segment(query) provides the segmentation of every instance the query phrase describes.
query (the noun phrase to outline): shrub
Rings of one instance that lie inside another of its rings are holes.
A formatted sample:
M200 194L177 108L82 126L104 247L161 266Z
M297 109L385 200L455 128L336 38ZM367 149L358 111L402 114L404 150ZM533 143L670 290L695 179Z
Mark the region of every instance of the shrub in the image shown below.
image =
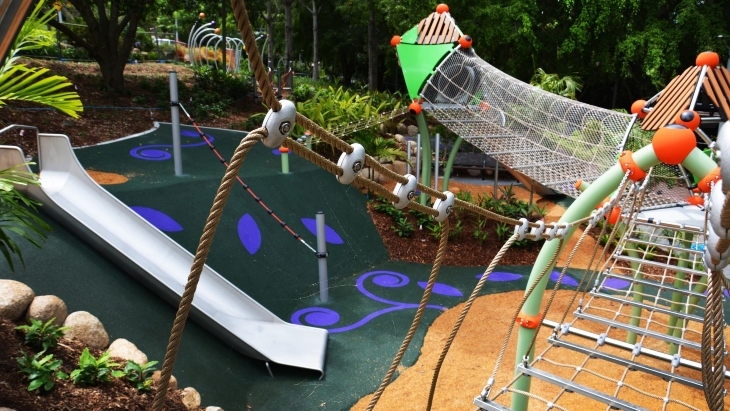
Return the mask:
M32 318L30 320L31 324L18 326L15 329L25 333L25 344L34 348L45 351L56 347L59 339L63 336L65 331L69 329L69 327L60 327L54 324L55 317L44 323L39 320Z
M396 233L399 237L411 237L414 231L414 227L412 223L408 219L408 218L404 216L397 218L395 225L391 227Z
M48 391L53 388L56 379L64 379L69 376L59 369L63 362L59 359L53 359L53 354L44 355L45 351L42 351L32 356L21 350L22 356L16 358L20 368L20 372L26 374L29 381L28 391L33 391L37 390Z
M151 377L155 370L156 361L150 361L142 365L128 359L124 369L124 375L127 380L135 384L137 390L142 392L150 390L153 383Z
M108 351L101 354L97 360L86 347L79 358L79 367L71 372L70 377L75 385L90 386L95 386L102 382L107 382L114 378L119 378L125 375L124 371L114 369L121 365L115 362L110 362L110 354Z

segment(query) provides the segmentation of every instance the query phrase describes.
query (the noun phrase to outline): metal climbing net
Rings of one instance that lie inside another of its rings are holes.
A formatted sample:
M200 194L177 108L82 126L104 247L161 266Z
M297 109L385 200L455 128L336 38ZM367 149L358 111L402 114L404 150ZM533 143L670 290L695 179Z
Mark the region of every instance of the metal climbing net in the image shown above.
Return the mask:
M578 179L591 183L617 162L617 157L625 142L633 121L630 115L585 104L547 92L513 78L487 63L470 50L455 49L440 65L423 88L424 107L442 124L506 166L527 176L559 192L575 197L579 194L573 185Z

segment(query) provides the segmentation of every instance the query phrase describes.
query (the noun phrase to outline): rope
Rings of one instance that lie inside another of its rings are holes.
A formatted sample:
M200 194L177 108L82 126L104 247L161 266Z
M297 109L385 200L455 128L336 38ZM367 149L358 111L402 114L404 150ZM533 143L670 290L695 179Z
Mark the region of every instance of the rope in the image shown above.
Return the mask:
M239 183L266 212L274 218L281 227L291 234L294 238L302 243L314 253L317 251L310 245L297 233L292 229L270 208L262 200L238 175L236 179ZM192 118L181 103L178 104L199 134L211 150L217 157L222 164L227 168L229 167L229 163L225 159L211 142L206 135Z
M253 145L267 137L267 131L264 127L250 132L241 142L235 151L230 165L227 169L217 192L194 258L174 322L164 360L160 379L153 406L153 411L161 411L165 400L170 378L188 315L192 305L194 294L206 260L227 199L230 193L232 186L245 157Z
M231 0L232 10L244 43L246 52L257 82L258 87L261 91L263 99L266 105L276 112L281 109L281 105L277 99L268 76L268 70L264 65L255 40L255 36L247 13L244 0Z
M703 391L710 411L720 411L724 409L724 375L725 371L724 362L724 322L722 287L722 271L710 271L709 286L707 295L705 316L703 322L701 359L702 369Z
M389 369L380 384L366 410L371 411L376 405L385 389L389 384L409 345L416 331L424 313L440 270L441 266L446 250L450 228L448 218L443 223L439 246L433 267L413 321L401 346L393 360Z
M457 334L472 305L478 296L487 279L504 255L518 238L520 234L514 233L503 245L499 251L495 256L473 290L454 326L443 348L436 365L432 379L426 410L431 410L433 403L436 385L442 365Z

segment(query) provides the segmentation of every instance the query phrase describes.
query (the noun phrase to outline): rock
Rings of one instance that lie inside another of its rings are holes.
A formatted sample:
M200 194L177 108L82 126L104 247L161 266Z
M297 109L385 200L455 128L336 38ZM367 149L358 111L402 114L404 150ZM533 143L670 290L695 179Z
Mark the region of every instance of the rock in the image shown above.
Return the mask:
M407 171L407 163L404 161L396 160L393 162L392 169L393 171L401 175L405 175Z
M216 406L209 406L205 408L205 411L225 411L221 408ZM2 411L2 409L0 409L0 411Z
M16 411L16 410L4 407L0 407L0 411ZM205 410L207 411L207 409Z
M17 281L11 280L0 280L0 318L5 318L11 320L16 320L22 317L28 307L31 303L35 295L32 289L26 285Z
M404 144L406 143L406 139L405 138L402 134L398 133L399 134L395 134L394 139L399 143Z
M125 339L119 338L111 343L108 349L112 357L117 357L126 360L130 360L135 362L140 365L145 365L148 361L148 357L140 350L136 346L136 345Z
M177 379L173 376L175 375L171 375L168 384L168 390L177 390L178 388L178 384ZM158 370L153 373L152 378L154 385L158 385L159 381L161 377L161 371Z
M74 338L78 340L92 348L103 349L107 347L109 343L109 337L102 324L98 318L87 312L83 311L80 311L69 314L63 325L70 328L65 333L65 338Z
M191 387L187 387L182 390L182 401L185 406L188 410L194 410L201 406L201 397L195 388Z
M26 320L33 318L41 321L45 323L55 317L53 324L60 326L62 325L67 317L67 307L63 300L54 295L45 295L43 296L37 296L33 299L28 308L25 316Z
M399 123L396 127L397 133L401 135L408 134L408 127L403 123Z
M413 137L418 135L419 133L418 127L413 125L409 125L407 128L407 133L408 135Z

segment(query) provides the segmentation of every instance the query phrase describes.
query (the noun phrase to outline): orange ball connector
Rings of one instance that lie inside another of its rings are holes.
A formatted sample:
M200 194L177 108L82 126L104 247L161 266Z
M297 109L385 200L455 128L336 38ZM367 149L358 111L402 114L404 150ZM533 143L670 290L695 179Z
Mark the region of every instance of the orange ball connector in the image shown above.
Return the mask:
M202 13L199 14L199 18L201 19L205 19L205 13L200 12Z
M472 44L472 40L471 36L467 35L463 35L458 41L460 46L464 49L468 49L471 48Z
M390 43L391 47L395 47L399 44L401 43L401 36L395 35L391 38Z
M221 30L220 28L216 28L214 31L215 34L220 34Z
M674 165L680 164L696 147L696 138L694 133L691 129L679 124L671 124L656 131L651 143L657 158L665 164Z
M712 68L716 68L720 63L720 59L718 53L710 51L706 51L699 54L696 59L696 66L708 66Z
M447 13L449 12L449 8L447 4L441 3L436 6L436 13L440 14Z
M280 148L278 149L280 153L287 153L291 150L287 147L281 146L282 147L278 147Z
M421 104L417 101L414 100L409 106L408 108L410 113L414 115L418 115L422 112L422 108Z
M638 117L642 119L646 117L647 113L643 111L643 109L646 103L646 100L636 100L631 106L630 110L632 114L636 114Z
M694 131L700 124L701 120L699 114L693 111L689 110L685 110L677 115L674 120L675 123L682 125Z
M621 215L621 208L618 206L614 206L611 211L610 215L608 217L608 223L612 225L615 225Z

